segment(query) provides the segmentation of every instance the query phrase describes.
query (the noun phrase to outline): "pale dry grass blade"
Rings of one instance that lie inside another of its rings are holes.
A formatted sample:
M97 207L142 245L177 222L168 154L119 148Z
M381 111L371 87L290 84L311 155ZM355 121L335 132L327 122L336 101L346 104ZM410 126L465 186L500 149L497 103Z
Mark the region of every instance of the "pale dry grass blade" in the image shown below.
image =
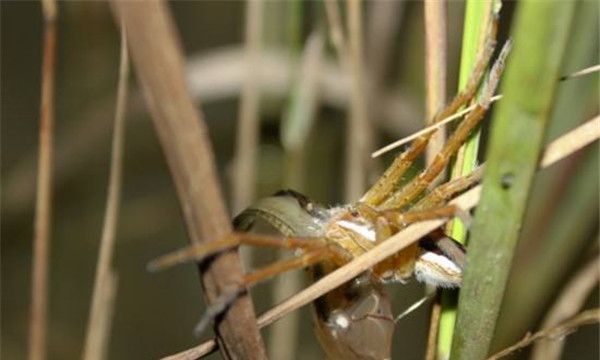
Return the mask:
M29 340L29 360L45 360L47 353L47 318L49 291L48 287L50 247L50 238L52 213L51 209L52 201L52 179L54 128L54 94L57 30L57 6L54 0L43 0L42 5L44 27L40 111L39 148L38 159L36 199L35 204L31 293Z
M559 160L565 152L574 152L585 146L596 139L600 136L600 116L596 116L583 124L571 132L574 136L570 137L562 137L551 144L547 147L545 154L541 163L541 167L545 167Z
M95 278L82 358L86 360L102 360L106 356L110 330L111 318L114 311L113 306L116 293L116 274L112 264L115 245L121 195L123 162L123 154L125 134L125 117L128 98L129 63L125 26L121 25L121 43L119 73L113 135L112 140L112 149L108 190L104 220L96 269Z
M365 93L364 54L363 37L362 4L361 0L346 0L348 19L348 59L351 82L350 118L347 129L346 164L346 176L345 197L348 202L359 198L365 189L368 169L368 159L366 155L371 151L373 141L367 106L367 97Z
M550 328L557 325L562 321L576 315L584 305L590 294L598 285L600 278L600 257L596 256L581 268L566 285L545 317L541 326L543 329ZM557 338L559 339L543 340L536 343L533 349L531 359L534 360L541 360L560 359L565 342L565 338Z
M430 125L436 113L441 110L446 102L447 62L447 5L444 1L426 0L423 3L424 7L425 43L425 60L426 98L426 125ZM439 326L440 306L441 296L435 296L436 303L432 307L429 326L426 355L427 359L433 359L437 345L437 337ZM438 127L436 132L430 139L427 145L425 156L426 165L429 166L443 147L446 141L446 131L444 127ZM444 169L430 185L430 189L434 187L445 177L446 171Z
M109 329L111 328L115 307L115 303L118 286L118 276L114 270L109 269L99 291L98 310L97 317L90 319L94 327L91 331L91 335L86 340L83 359L106 359L108 355L108 349L110 337Z
M443 108L446 101L446 80L447 58L446 2L434 0L426 0L424 3L425 31L425 49L426 87L427 91L426 96L426 125L429 125L435 114ZM430 164L442 148L446 138L445 129L441 126L439 129L429 141L426 152L426 163ZM439 176L443 177L443 173Z
M600 64L592 66L581 70L562 77L560 80L562 81L578 77L583 76L594 73L600 71Z
M371 157L374 158L378 157L403 145L419 137L430 132L437 131L447 124L461 118L475 109L477 105L472 105L448 117L433 125L427 127L406 137L393 142L375 151L371 155ZM503 95L494 95L490 100L490 102L495 102L501 99Z
M349 115L347 129L347 141L345 163L346 175L345 196L346 200L355 200L361 195L365 187L365 171L367 163L365 156L371 144L367 116L366 100L364 96L363 52L362 29L362 12L360 0L349 0L347 4L349 38L345 39L340 11L336 0L328 0L324 2L326 15L329 27L329 33L330 39L336 51L340 66L349 76L350 80Z
M533 334L528 333L522 340L511 346L489 357L487 360L496 360L504 357L518 350L528 346L537 341L544 339L554 340L558 338L563 338L567 335L577 330L579 327L590 324L595 324L600 322L600 308L587 310L563 322L552 328L544 329Z
M248 0L245 5L245 62L243 66L245 73L242 89L238 119L238 125L236 143L236 153L234 163L234 168L232 188L232 211L235 215L249 205L254 200L256 173L257 151L260 138L260 127L259 104L260 98L259 73L256 71L260 62L261 53L263 14L263 0Z

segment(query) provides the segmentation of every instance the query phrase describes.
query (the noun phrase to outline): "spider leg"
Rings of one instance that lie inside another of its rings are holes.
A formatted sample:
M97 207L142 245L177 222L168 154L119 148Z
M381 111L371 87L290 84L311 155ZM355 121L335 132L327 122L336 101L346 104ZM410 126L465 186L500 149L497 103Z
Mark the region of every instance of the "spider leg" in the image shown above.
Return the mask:
M348 262L337 252L330 247L317 249L308 251L299 256L288 259L278 261L272 264L247 274L243 276L244 286L246 287L250 287L260 282L271 278L285 272L296 269L305 268L324 261L329 260L333 261L336 265L341 266Z
M267 280L280 274L291 270L305 268L327 260L334 261L339 267L347 262L340 256L340 252L334 247L328 246L307 251L299 256L284 260L279 261L244 275L241 284L234 285L222 292L218 298L209 305L194 329L194 333L198 338L214 320L228 309L242 293L259 282Z
M479 182L482 179L484 168L482 164L472 172L466 175L437 186L421 199L410 209L415 210L422 210L424 209L438 207L447 202L456 195L468 189Z
M397 157L375 184L362 197L360 201L375 206L381 204L397 185L406 171L420 154L426 149L429 139L433 136L434 132L430 132L415 139L407 150ZM482 79L495 47L498 19L494 16L488 27L485 46L478 53L475 65L465 88L443 109L434 116L428 123L428 125L434 124L455 113L459 108L467 103L476 93L478 86Z
M451 157L464 142L471 132L483 118L490 104L490 100L494 93L505 65L505 61L511 47L512 43L507 40L499 56L491 70L489 78L485 84L481 96L475 109L467 115L457 128L443 148L436 156L431 164L416 177L410 181L407 185L396 191L382 204L383 209L399 208L409 203L422 193L447 165Z
M386 218L393 225L400 230L405 228L409 225L418 222L443 218L450 218L454 216L459 212L457 207L453 205L448 205L435 208L431 208L427 209L404 212L392 209L383 211L382 216Z
M223 239L189 246L160 257L150 262L147 266L148 271L159 271L178 264L194 261L201 261L206 258L216 254L236 247L242 245L290 249L311 249L327 247L328 243L323 238L299 237L281 237L248 233L233 233Z

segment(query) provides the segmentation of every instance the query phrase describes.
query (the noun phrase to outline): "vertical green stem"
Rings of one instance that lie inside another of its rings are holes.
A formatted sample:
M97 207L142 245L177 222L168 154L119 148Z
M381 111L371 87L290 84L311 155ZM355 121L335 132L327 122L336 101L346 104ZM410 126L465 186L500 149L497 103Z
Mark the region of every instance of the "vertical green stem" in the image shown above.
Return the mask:
M478 51L481 45L481 35L485 30L485 25L489 21L494 1L468 0L466 4L462 47L458 91L464 89L474 66ZM442 296L442 306L438 338L438 359L446 359L450 358L450 353L456 318L456 309L457 299L456 292L443 291ZM452 178L456 178L471 172L476 165L479 146L480 131L476 131L459 151L459 155L452 170ZM460 221L454 221L449 227L451 236L463 244L466 239L466 229Z
M469 249L468 263L460 296L456 332L452 347L452 359L482 359L487 355L494 330L525 208L539 156L558 78L574 7L574 1L544 2L525 0L518 5L514 31L515 47L508 64L502 87L503 100L499 105L493 119L482 197L476 212Z
M589 229L597 225L598 199L588 195L598 190L598 152L595 150L596 162L584 159L573 168L573 160L565 162L546 171L535 179L535 190L528 206L532 212L528 214L520 239L524 244L522 253L516 255L492 348L502 348L517 341L525 331L533 326L552 299L554 292L570 271L570 264L575 265L577 257L588 242L587 236ZM583 122L590 114L590 109L597 109L600 98L598 86L598 74L560 83L551 120L547 132L548 139L552 139ZM568 42L567 54L560 74L566 74L598 62L600 20L597 3L584 1L578 2L575 18ZM570 183L565 187L565 175ZM587 162L591 168L585 171Z

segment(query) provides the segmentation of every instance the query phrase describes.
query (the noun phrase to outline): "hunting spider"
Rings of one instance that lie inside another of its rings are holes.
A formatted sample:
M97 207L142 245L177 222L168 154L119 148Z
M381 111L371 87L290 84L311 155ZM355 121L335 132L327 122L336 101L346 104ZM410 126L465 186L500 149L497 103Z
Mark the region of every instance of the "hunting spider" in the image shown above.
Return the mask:
M481 168L468 175L429 189L430 185L448 164L451 158L486 114L500 78L511 43L504 46L485 80L483 78L495 48L497 23L495 18L488 27L485 44L480 50L473 70L465 89L459 94L428 123L434 124L457 112L461 107L473 100L476 108L465 116L431 164L405 185L398 185L407 170L424 151L433 132L420 136L392 164L372 187L355 203L327 208L314 204L304 196L289 190L261 200L240 214L233 222L237 231L224 239L191 246L164 256L150 263L149 268L156 270L191 260L200 261L225 250L242 245L297 250L298 256L280 261L244 275L242 283L211 306L199 325L202 329L234 300L239 293L259 282L289 270L310 267L314 278L318 278L360 256L412 223L432 219L451 218L460 214L460 209L448 204L449 200L478 182L482 174ZM316 302L317 334L329 355L336 358L388 358L394 323L388 300L380 284L391 282L405 282L413 273L418 280L438 287L453 288L460 286L466 259L464 247L438 230L375 266L371 271L329 293ZM249 233L256 221L266 221L286 237L279 237ZM368 347L361 343L362 335L370 334ZM481 84L482 91L476 100L476 94Z

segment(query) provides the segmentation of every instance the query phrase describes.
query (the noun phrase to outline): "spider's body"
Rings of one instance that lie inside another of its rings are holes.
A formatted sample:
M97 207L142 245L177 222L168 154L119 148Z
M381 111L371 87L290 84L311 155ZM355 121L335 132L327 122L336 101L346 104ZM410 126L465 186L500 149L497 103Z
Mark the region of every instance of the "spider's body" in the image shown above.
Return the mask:
M510 41L502 49L485 82L480 84L495 47L497 17L488 26L487 39L478 56L473 70L464 90L460 93L427 124L437 124L469 102L475 102L474 108L459 124L442 149L428 166L404 186L398 186L405 172L424 151L433 133L427 133L417 138L405 152L399 155L386 171L358 202L338 207L326 208L313 203L304 196L292 191L284 191L258 202L243 212L234 221L235 228L240 232L219 240L189 247L165 256L150 264L154 270L189 260L199 260L233 247L247 245L290 249L297 250L297 257L280 261L245 275L241 284L230 294L225 293L211 307L201 323L204 327L218 312L226 308L241 290L285 271L300 268L311 268L315 280L373 249L377 245L413 223L430 219L451 218L460 214L460 210L448 204L450 199L478 182L482 174L481 170L430 189L431 185L485 115L500 78L510 46ZM390 358L392 336L394 324L389 301L382 285L387 282L405 282L413 273L419 281L442 287L459 287L466 262L465 249L438 230L379 263L365 274L341 286L315 301L316 333L330 358L359 359L381 359ZM285 238L245 232L254 231L257 220L265 222ZM482 85L481 95L475 100L476 91Z
M385 359L391 356L391 345L395 324L390 302L382 283L393 282L404 282L414 273L419 281L443 287L459 287L465 253L461 245L446 237L440 231L431 235L380 264L370 271L328 293L314 302L315 334L330 358L359 359ZM234 222L237 231L265 232L264 222L285 236L300 236L314 238L317 243L322 242L332 256L315 263L310 270L311 276L315 281L347 262L369 251L379 242L378 235L381 230L363 212L378 212L374 209L370 209L359 203L327 208L312 202L305 196L290 189L260 200L237 216ZM307 243L301 257L312 251ZM443 248L455 250L444 252Z

